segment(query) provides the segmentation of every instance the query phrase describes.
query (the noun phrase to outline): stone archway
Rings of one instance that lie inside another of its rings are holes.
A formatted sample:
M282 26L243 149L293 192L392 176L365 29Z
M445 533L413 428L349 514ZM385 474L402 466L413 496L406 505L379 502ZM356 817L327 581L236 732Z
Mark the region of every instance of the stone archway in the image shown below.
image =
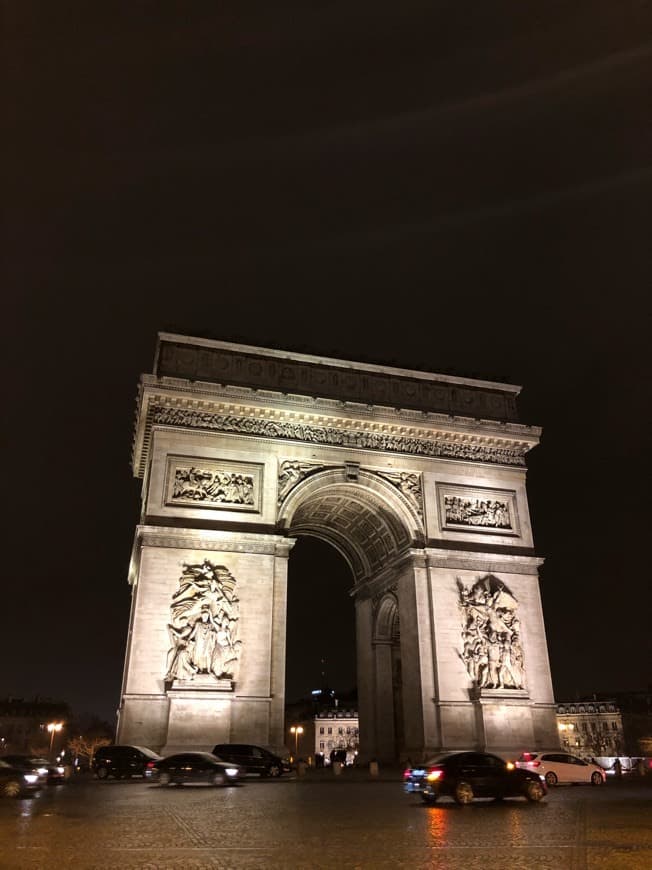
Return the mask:
M303 477L297 477L286 491L279 509L278 523L290 536L311 535L333 545L342 555L350 567L354 581L351 593L361 620L366 618L365 602L373 602L373 635L371 648L366 644L357 644L358 697L362 758L373 757L384 760L394 760L403 754L404 728L404 711L402 694L398 602L394 593L382 591L412 548L423 543L424 532L417 505L402 493L392 476L387 480L381 473L361 469L358 464L347 463L341 468L321 469L316 463L303 469ZM361 624L355 634L364 633L365 626Z
M142 515L136 533L129 577L133 592L117 739L169 752L182 747L211 748L217 742L239 741L281 745L284 741L285 649L288 556L298 535L312 535L332 544L352 569L362 755L388 760L454 747L505 749L556 743L555 715L537 576L541 560L534 554L525 486L525 453L538 442L539 430L518 423L515 408L516 387L190 338L160 334L153 373L141 377L133 456L134 474L143 479Z

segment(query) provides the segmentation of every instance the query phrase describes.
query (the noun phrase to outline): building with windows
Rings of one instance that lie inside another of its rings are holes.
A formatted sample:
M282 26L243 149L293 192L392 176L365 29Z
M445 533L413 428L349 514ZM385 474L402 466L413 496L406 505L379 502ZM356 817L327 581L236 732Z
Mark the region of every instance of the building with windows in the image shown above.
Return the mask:
M314 747L315 759L321 754L328 764L332 750L345 750L347 754L347 762L352 763L357 755L359 748L359 719L357 710L342 708L338 706L320 710L314 717Z
M557 722L561 747L570 753L583 757L613 757L623 755L625 751L622 718L619 708L611 701L578 701L569 703L561 703L557 705Z

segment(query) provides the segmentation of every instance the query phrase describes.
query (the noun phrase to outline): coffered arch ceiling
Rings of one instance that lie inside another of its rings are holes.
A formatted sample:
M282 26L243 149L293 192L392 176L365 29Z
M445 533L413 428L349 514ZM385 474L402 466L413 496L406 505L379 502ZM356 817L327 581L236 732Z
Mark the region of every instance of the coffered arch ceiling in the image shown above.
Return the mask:
M414 538L403 518L381 496L358 483L338 482L308 488L296 498L287 510L285 521L287 533L293 536L304 534L319 538L335 546L342 554L352 569L356 584L381 572L394 562L396 558L414 544Z

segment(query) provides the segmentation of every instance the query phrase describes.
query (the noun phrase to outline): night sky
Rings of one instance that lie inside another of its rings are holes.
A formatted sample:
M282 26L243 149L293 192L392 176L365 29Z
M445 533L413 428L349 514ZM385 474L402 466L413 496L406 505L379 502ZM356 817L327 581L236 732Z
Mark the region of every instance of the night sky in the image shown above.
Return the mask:
M579 693L643 689L652 684L650 630L651 225L650 4L633 0L392 2L44 2L4 2L2 192L4 573L0 695L53 697L110 719L118 705L130 602L127 569L139 510L140 482L131 476L130 455L138 378L152 368L158 330L307 353L520 384L521 419L544 428L541 444L528 455L528 490L537 553L546 557L541 584L556 699L565 701ZM332 686L343 692L355 683L351 578L337 553L302 539L290 559L288 698L295 699L320 683L322 666ZM317 603L310 589L327 576L333 595Z

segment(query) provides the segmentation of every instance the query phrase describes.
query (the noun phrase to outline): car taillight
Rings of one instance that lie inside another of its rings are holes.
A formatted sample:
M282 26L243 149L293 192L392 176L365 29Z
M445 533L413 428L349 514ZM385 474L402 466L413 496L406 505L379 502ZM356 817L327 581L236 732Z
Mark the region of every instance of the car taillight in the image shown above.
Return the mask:
M410 777L412 772L411 769L407 768L409 769L405 769L403 776L407 778L408 777Z
M541 762L537 761L530 761L532 762L528 762L529 766L534 767L532 768L537 768L540 766Z
M147 766L147 769L151 769L150 770L154 768L155 764L153 761L149 761L146 766Z
M444 774L443 770L438 768L433 768L428 772L427 777L428 781L435 781L443 778Z

